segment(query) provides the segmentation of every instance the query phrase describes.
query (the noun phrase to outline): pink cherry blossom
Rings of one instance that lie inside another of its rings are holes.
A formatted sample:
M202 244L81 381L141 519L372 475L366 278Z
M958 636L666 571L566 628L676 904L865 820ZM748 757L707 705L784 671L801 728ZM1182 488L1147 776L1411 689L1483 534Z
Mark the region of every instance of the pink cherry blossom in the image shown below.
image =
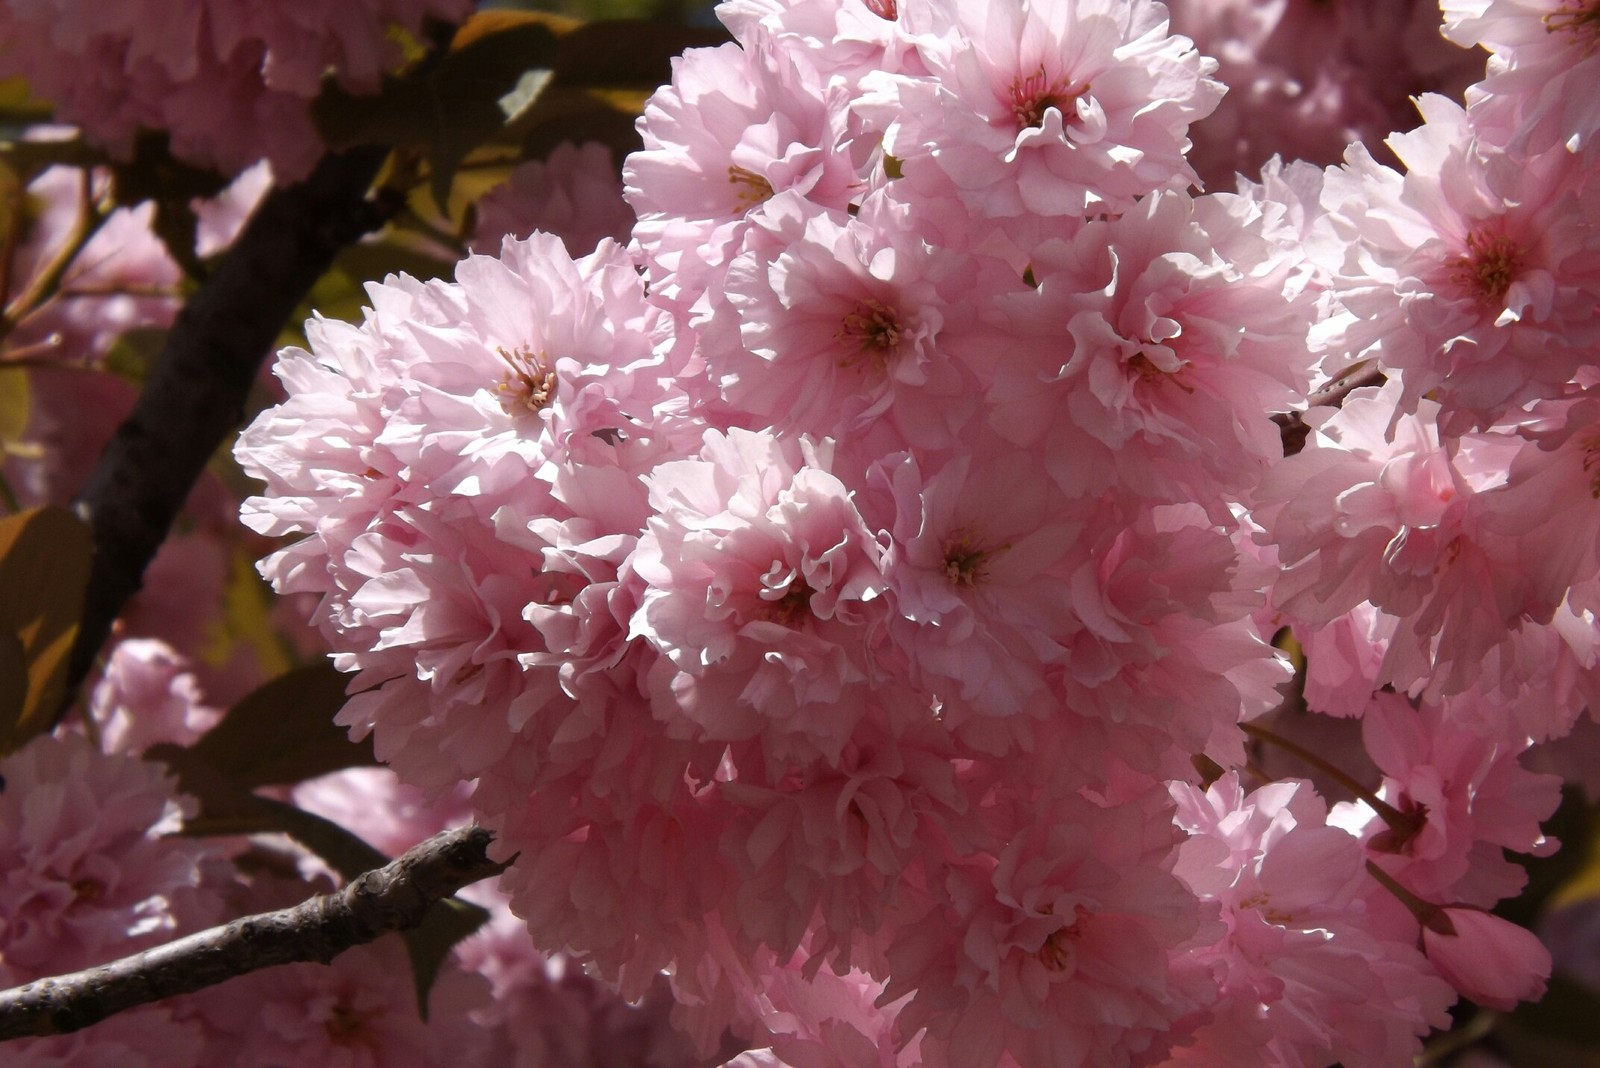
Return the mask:
M1468 99L1476 126L1519 156L1544 152L1553 148L1589 148L1600 123L1600 107L1589 90L1600 71L1596 48L1596 8L1591 0L1442 0L1445 36L1463 47L1480 45L1492 54L1487 78L1469 90Z
M1246 794L1233 772L1205 791L1176 783L1177 822L1193 836L1180 847L1176 873L1203 899L1219 903L1228 935L1196 955L1212 967L1226 999L1256 1006L1253 1012L1219 1014L1215 1027L1200 1030L1196 1051L1230 1047L1248 1060L1283 1063L1393 1063L1415 1055L1420 1036L1443 1023L1452 992L1430 974L1422 957L1411 944L1378 939L1368 930L1362 850L1354 838L1327 823L1327 807L1305 781L1283 780ZM1209 1063L1201 1056L1175 1058L1174 1064ZM1236 1020L1245 1026L1241 1034L1228 1035Z
M1305 391L1311 360L1303 338L1310 321L1309 301L1295 278L1295 262L1264 234L1266 218L1259 207L1234 196L1190 199L1180 194L1160 194L1111 222L1089 224L1071 243L1045 245L1033 257L1038 290L1001 299L1021 335L1019 350L980 372L994 377L988 390L991 423L1023 446L1039 442L1057 479L1074 492L1098 493L1113 483L1156 500L1208 501L1204 491L1240 494L1281 452L1278 429L1265 415L1291 408ZM1233 324L1247 320L1254 326L1242 335Z
M726 436L708 431L700 459L662 463L648 478L656 516L639 545L634 567L648 586L630 627L630 638L643 638L662 654L648 680L656 713L670 724L680 721L713 739L740 740L768 730L835 754L861 712L854 706L876 677L871 654L876 621L882 617L882 549L851 504L846 487L827 471L827 451L787 444L769 435L730 430Z
M1431 91L1458 98L1469 82L1484 75L1483 53L1454 46L1442 37L1437 0L1356 0L1327 5L1299 2L1268 4L1239 0L1170 0L1174 31L1190 36L1201 53L1219 59L1217 77L1229 90L1214 113L1192 128L1194 147L1188 157L1209 189L1230 189L1236 172L1253 179L1273 154L1322 166L1337 163L1347 145L1359 141L1381 156L1383 137L1418 123L1412 98Z
M1527 875L1504 856L1503 849L1545 856L1558 844L1541 833L1539 824L1553 814L1560 800L1560 782L1554 776L1531 774L1517 760L1526 743L1481 736L1473 732L1453 706L1474 700L1469 694L1442 706L1426 703L1417 709L1397 694L1376 694L1362 721L1366 749L1385 776L1378 795L1400 813L1404 825L1392 826L1358 803L1364 825L1359 829L1374 860L1420 897L1488 907L1520 891ZM1340 824L1356 830L1357 820L1346 817Z
M915 991L898 1015L902 1029L929 1027L922 1044L924 1064L994 1068L1008 1052L1020 1064L1128 1063L1147 1059L1170 1044L1172 1024L1204 1003L1205 986L1182 952L1204 928L1196 901L1166 869L1173 840L1145 822L1147 802L1102 809L1072 798L1033 814L997 854L976 856L952 866L940 883L928 887L926 912L904 926L887 953L892 974L884 999Z
M1466 997L1486 1007L1506 1011L1513 1009L1518 1001L1536 1000L1544 994L1551 969L1551 954L1532 932L1485 911L1463 907L1449 907L1439 910L1433 919L1423 924L1422 940L1430 963Z
M961 305L980 289L980 261L930 248L905 221L902 207L879 199L853 218L802 205L804 229L780 251L765 245L745 251L731 262L722 290L725 300L702 326L701 349L723 397L739 409L743 421L784 433L831 437L859 459L857 467L909 443L934 449L952 445L962 424L974 414L974 381L948 350L948 330L964 326Z
M1486 426L1530 399L1560 395L1600 338L1600 317L1595 311L1597 237L1585 228L1559 225L1556 219L1593 214L1592 200L1600 194L1579 159L1562 150L1522 162L1478 141L1466 112L1439 96L1420 100L1426 125L1389 141L1407 168L1404 175L1377 166L1360 149L1353 149L1343 171L1330 170L1324 197L1330 223L1345 240L1345 259L1332 288L1353 317L1342 338L1347 360L1375 357L1385 369L1401 372L1408 410L1425 394L1435 394L1444 407L1448 433Z
M478 223L472 242L473 248L492 254L507 236L525 238L537 230L559 235L573 257L591 254L604 237L625 242L634 221L634 213L623 199L620 172L607 146L592 141L577 145L563 141L545 159L525 162L513 169L507 180L477 201Z
M717 278L736 252L750 216L759 216L772 194L791 189L820 206L843 209L857 180L844 150L843 103L803 58L783 49L757 55L731 44L715 49L692 49L674 61L674 82L653 95L639 124L645 149L630 155L624 167L625 195L639 217L632 236L645 257L652 294L685 309Z
M173 782L162 767L130 755L100 755L85 737L41 735L1 761L0 838L0 972L16 983L89 966L171 938L185 914L208 918L214 908L209 895L207 866L218 854L198 840L169 837L194 802L176 795Z
M220 718L220 710L206 705L190 664L166 644L152 639L128 639L116 644L109 657L101 680L92 691L90 707L103 746L110 752L138 754L157 742L191 744Z
M23 75L33 92L56 105L57 120L82 124L92 138L126 157L139 130L167 130L176 156L233 174L265 156L282 179L293 180L306 174L323 151L308 110L330 68L354 92L375 92L381 74L401 62L400 46L384 32L393 24L417 34L426 18L458 20L468 14L468 0L374 0L331 6L308 0L259 5L229 0L115 0L107 5L65 0L41 3L7 0L0 10L0 76Z
M1169 35L1164 9L1155 3L1072 0L996 7L963 0L942 0L908 7L905 23L928 75L883 73L865 78L855 110L884 133L884 149L904 163L908 180L935 169L956 186L964 203L987 216L1080 215L1128 209L1136 198L1160 189L1184 189L1195 177L1183 159L1188 124L1209 114L1221 96L1221 86L1208 78L1216 64L1197 55L1188 39Z

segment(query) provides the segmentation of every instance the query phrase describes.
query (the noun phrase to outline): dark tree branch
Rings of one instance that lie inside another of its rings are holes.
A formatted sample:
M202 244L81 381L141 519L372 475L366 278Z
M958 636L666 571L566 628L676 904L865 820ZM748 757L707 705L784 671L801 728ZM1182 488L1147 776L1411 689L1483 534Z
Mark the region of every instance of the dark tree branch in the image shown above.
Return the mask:
M476 825L446 831L422 843L384 867L362 875L337 893L319 896L288 909L244 918L96 968L35 982L0 993L0 1040L73 1032L130 1008L201 989L273 965L312 961L326 963L349 948L419 924L431 906L468 885L501 873L506 865L490 861L486 852L493 835Z
M203 469L221 443L243 421L245 400L261 365L286 321L341 249L384 223L396 205L369 201L367 194L387 154L386 148L366 147L325 157L309 177L297 185L270 190L230 249L181 312L136 406L106 448L77 501L78 513L91 527L95 552L81 625L72 653L67 684L68 704L86 676L117 615L140 586L144 570L160 546Z

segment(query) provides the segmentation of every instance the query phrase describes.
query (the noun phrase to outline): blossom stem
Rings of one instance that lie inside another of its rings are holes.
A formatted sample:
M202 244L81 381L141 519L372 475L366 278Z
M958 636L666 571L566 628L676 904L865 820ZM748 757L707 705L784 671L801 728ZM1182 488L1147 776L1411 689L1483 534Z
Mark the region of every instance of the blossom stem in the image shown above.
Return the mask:
M1380 798L1371 790L1344 771L1301 746L1262 726L1251 723L1244 723L1239 726L1248 735L1275 745L1329 776L1369 806L1395 831L1403 833L1415 833L1418 821Z
M1422 925L1426 926L1435 921L1442 911L1440 906L1424 901L1408 890L1392 876L1373 861L1368 860L1365 865L1369 873L1373 877L1407 907Z

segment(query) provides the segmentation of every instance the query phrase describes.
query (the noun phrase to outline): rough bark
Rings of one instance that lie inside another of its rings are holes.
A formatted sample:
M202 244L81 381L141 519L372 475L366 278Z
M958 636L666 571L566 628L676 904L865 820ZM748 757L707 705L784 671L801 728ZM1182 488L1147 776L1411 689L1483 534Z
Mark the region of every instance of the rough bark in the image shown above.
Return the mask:
M69 1033L134 1007L212 986L234 977L279 964L313 961L327 963L344 951L388 933L417 926L431 907L462 888L500 873L506 865L491 861L486 853L493 835L478 826L448 830L413 848L389 864L361 876L336 893L317 896L294 907L243 918L92 969L37 981L0 993L0 1040Z

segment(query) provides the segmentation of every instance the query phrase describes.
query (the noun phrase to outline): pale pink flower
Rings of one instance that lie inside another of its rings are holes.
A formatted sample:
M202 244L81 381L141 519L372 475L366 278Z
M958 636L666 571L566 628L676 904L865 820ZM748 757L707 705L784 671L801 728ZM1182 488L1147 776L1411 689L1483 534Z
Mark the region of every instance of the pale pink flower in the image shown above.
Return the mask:
M919 1068L923 1063L920 1035L904 1035L898 1021L899 1003L881 1004L884 983L857 969L837 970L833 967L809 968L801 953L785 965L761 970L761 1002L771 1010L762 1019L771 1031L772 1049L745 1053L729 1062L724 1068L799 1068L811 1065L836 1064L862 1068Z
M314 0L299 0L263 5L233 0L114 0L103 5L67 0L38 3L9 0L0 6L0 75L22 75L36 95L55 103L57 120L82 124L90 137L125 157L140 129L169 132L174 153L186 160L233 174L265 156L282 179L293 180L306 174L323 151L308 110L330 69L354 92L376 92L380 75L402 61L400 46L386 31L395 24L416 35L429 17L457 21L469 12L468 0L366 0L329 6Z
M178 310L181 272L153 231L154 205L145 204L113 211L100 224L68 266L53 299L20 320L5 340L6 347L44 346L43 360L79 370L98 364L122 335L134 329L168 327ZM109 195L109 173L61 166L48 168L28 185L30 212L8 273L17 290L51 262L70 240L86 195L93 202Z
M1183 189L1196 179L1184 158L1187 125L1211 112L1222 95L1221 86L1208 78L1216 64L1199 56L1188 39L1169 35L1164 9L1158 3L1105 0L1057 0L1031 5L991 5L968 0L942 0L906 6L906 26L928 75L886 73L867 77L853 109L884 135L884 150L904 163L906 178L916 184L922 172L938 171L952 182L969 208L989 216L1078 216L1130 208L1137 198L1159 189Z
M215 855L212 847L196 840L170 836L193 803L175 794L175 785L162 766L127 755L102 755L84 737L41 735L0 763L0 971L17 983L101 963L173 937L186 908L206 912L205 867Z
M804 229L782 248L749 249L732 261L710 319L703 327L700 348L723 397L740 411L740 422L781 433L832 437L863 466L876 458L910 444L928 448L949 447L974 409L975 381L950 354L942 336L969 317L960 309L982 291L979 259L931 249L907 222L904 210L879 198L853 219L801 203Z
M1195 508L1174 507L1147 512L1125 528L1107 523L1071 576L1067 596L1078 627L1062 642L1068 652L1059 684L1068 706L1076 713L1115 725L1102 743L1139 770L1177 778L1193 753L1205 753L1228 764L1240 758L1237 722L1263 714L1278 702L1277 687L1288 678L1288 665L1262 639L1252 619L1265 576L1244 564L1230 538L1206 524Z
M132 638L117 643L110 653L101 678L92 691L89 712L95 721L101 742L107 752L137 754L157 743L191 744L220 718L220 710L206 705L189 661L160 640Z
M1380 687L1381 669L1389 637L1398 621L1364 601L1345 614L1321 626L1296 627L1294 633L1304 653L1306 662L1305 699L1310 710L1326 715L1358 718L1366 711L1373 695Z
M775 740L788 736L835 755L861 713L858 703L876 677L870 656L876 621L882 617L882 548L855 511L847 487L828 471L828 450L734 429L724 435L709 431L699 459L663 463L647 478L655 516L637 551L633 567L648 586L630 625L629 639L644 639L662 654L648 681L657 715L678 730L713 739L739 740L767 733Z
M1422 939L1430 964L1464 996L1487 1008L1510 1012L1519 1001L1535 1001L1544 995L1552 964L1550 952L1532 932L1485 911L1466 907L1444 907L1422 925Z
M1029 453L990 440L977 442L935 471L925 471L914 455L894 454L875 466L872 476L893 499L892 545L884 566L895 609L889 631L906 655L911 676L940 700L946 722L954 726L973 716L1009 716L1026 710L1045 716L1053 702L1044 676L1049 664L1065 657L1061 642L1076 628L1070 603L1061 592L1076 558L1081 505L1062 496Z
M41 1038L9 1040L6 1045L6 1068L208 1068L203 1032L196 1020L178 1020L173 1008L165 1005L149 1005L116 1014L88 1028L69 1034Z
M863 77L874 71L900 72L909 66L918 73L925 73L901 18L902 3L897 0L725 0L716 7L717 17L746 48L759 48L768 40L784 48L804 51L811 66L831 81L842 82L854 92Z
M1099 493L1113 486L1155 500L1197 501L1217 512L1219 495L1242 495L1282 452L1279 429L1267 416L1296 407L1308 386L1311 358L1304 342L1312 311L1292 257L1266 235L1267 217L1260 207L1240 197L1160 194L1112 221L1090 223L1069 243L1043 245L1033 257L1038 290L1001 298L1001 310L1016 326L1022 344L993 363L987 397L995 430L1025 446L1039 443L1052 474L1071 492Z
M622 197L621 174L608 147L595 141L578 145L563 141L544 159L525 162L513 169L506 180L476 202L477 225L472 244L475 249L493 254L507 236L523 238L538 230L558 235L574 258L592 253L603 238L625 241L636 217Z
M806 943L809 955L826 956L839 949L848 962L855 947L882 931L885 913L899 897L898 882L926 852L925 822L945 828L960 825L969 806L952 762L953 749L943 731L929 724L897 737L882 729L860 729L835 761L799 767L772 782L732 781L721 788L733 810L720 844L722 854L738 873L737 914L740 932L785 956Z
M459 265L455 284L398 278L369 290L375 306L360 327L318 321L309 329L313 351L287 350L278 367L290 397L244 433L236 452L246 470L266 478L270 495L245 502L245 522L263 533L310 535L268 559L262 568L280 590L321 594L318 617L343 669L365 671L340 721L363 732L379 724L379 754L405 762L407 778L438 788L476 773L502 753L508 735L558 691L553 673L529 677L522 656L543 651L538 630L525 618L529 605L569 598L580 587L568 568L545 574L515 519L496 519L508 504L517 514L570 515L572 507L625 525L603 533L637 536L644 517L623 515L604 496L614 481L560 473L567 466L621 467L634 480L659 452L657 407L675 404L655 355L638 275L614 243L575 263L552 235L507 242L499 259L473 256Z
M1404 175L1376 165L1360 148L1352 148L1344 168L1329 170L1324 193L1327 221L1346 246L1331 288L1348 314L1340 341L1345 363L1375 357L1386 372L1400 372L1408 412L1426 394L1442 403L1447 434L1489 425L1533 398L1560 396L1600 341L1600 318L1593 295L1600 286L1600 235L1567 221L1594 216L1600 189L1579 159L1561 150L1530 160L1514 160L1478 141L1465 111L1439 96L1419 100L1426 125L1389 141L1406 167Z
M713 284L736 252L750 217L758 217L773 194L790 190L825 208L844 209L857 182L854 166L845 152L843 88L830 89L794 50L765 48L752 52L731 44L714 49L691 49L675 60L673 82L652 96L639 123L645 147L629 156L623 170L627 199L639 216L632 237L643 255L653 298L685 309Z
M1553 150L1589 148L1600 123L1600 103L1592 89L1600 75L1600 25L1594 0L1442 0L1445 36L1463 47L1482 46L1492 54L1488 76L1467 94L1475 125L1496 142L1521 156Z
M1229 90L1214 113L1193 127L1190 160L1209 188L1231 188L1235 171L1253 179L1273 154L1322 166L1337 163L1348 145L1360 141L1381 154L1383 137L1419 121L1411 98L1431 91L1459 98L1468 83L1483 75L1484 54L1456 47L1441 36L1438 0L1349 0L1333 4L1299 2L1261 3L1254 0L1168 0L1174 30L1192 38L1200 52L1221 62L1216 76Z
M1476 703L1474 695L1464 695L1441 705L1424 702L1418 708L1397 694L1377 693L1361 722L1366 749L1384 776L1377 795L1392 806L1406 823L1393 827L1360 801L1340 824L1360 833L1372 857L1414 893L1428 900L1450 900L1486 908L1520 891L1527 877L1522 867L1505 858L1503 849L1542 856L1553 852L1558 844L1543 834L1539 824L1554 813L1560 800L1560 779L1523 770L1518 759L1527 742L1482 736L1469 729L1470 715L1458 715L1456 706Z
M188 1017L199 1020L206 1030L206 1063L238 1065L242 1068L290 1068L310 1064L335 1068L382 1068L398 1064L430 1068L479 1063L488 1051L490 1034L469 1015L488 1001L488 982L446 964L430 989L427 1020L419 1012L412 969L403 941L394 935L344 951L329 964L297 963L261 970L174 1003Z
M1433 977L1411 941L1386 940L1371 929L1364 896L1370 887L1358 841L1327 822L1327 807L1306 781L1282 780L1247 794L1231 772L1205 792L1179 782L1170 788L1178 806L1176 822L1193 836L1180 847L1176 873L1202 900L1218 902L1227 936L1195 954L1212 968L1224 1002L1216 1023L1225 1033L1199 1032L1201 1049L1239 1042L1246 1061L1289 1064L1398 1063L1420 1051L1419 1037L1446 1023L1452 991ZM1255 1005L1242 1034L1228 1037L1225 1030L1238 1016L1228 1004ZM1179 1057L1176 1064L1208 1063Z
M1149 1060L1172 1043L1174 1025L1211 997L1200 971L1187 966L1185 952L1205 927L1196 899L1167 869L1176 840L1149 819L1161 805L1146 798L1105 808L1069 797L1027 813L998 851L955 860L937 884L926 887L926 912L908 915L887 953L890 978L883 999L911 998L898 1012L903 1032L927 1026L922 1043L923 1063L940 1068L993 1068L1008 1056L1018 1064L1115 1064Z
M1519 448L1516 440L1477 435L1449 453L1439 444L1436 404L1423 399L1415 416L1397 415L1402 387L1393 380L1379 390L1363 389L1349 395L1340 410L1314 409L1305 416L1315 430L1302 452L1281 462L1262 482L1256 514L1285 565L1274 586L1273 602L1294 619L1313 624L1329 622L1366 601L1401 620L1390 636L1380 680L1408 688L1430 681L1449 693L1461 692L1481 674L1482 660L1536 604L1528 575L1499 565L1498 537L1481 522L1478 501L1504 482L1507 458Z

